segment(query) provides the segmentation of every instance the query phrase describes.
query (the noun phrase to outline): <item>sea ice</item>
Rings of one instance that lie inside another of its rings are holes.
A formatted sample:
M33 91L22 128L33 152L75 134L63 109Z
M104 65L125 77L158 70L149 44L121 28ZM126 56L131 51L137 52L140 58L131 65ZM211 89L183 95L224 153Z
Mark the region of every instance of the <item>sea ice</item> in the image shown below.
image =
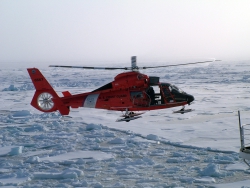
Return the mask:
M18 91L18 90L14 85L11 85L7 88L5 88L1 91Z
M204 168L200 173L201 176L205 176L218 177L223 177L233 175L233 172L230 172L224 171L220 169L220 165L219 164L215 164L211 163L207 165L208 166Z
M104 160L106 160L112 158L113 158L113 154L109 154L99 151L74 151L76 152L71 152L62 154L49 157L46 157L40 158L40 161L53 162L62 162L66 160L75 159L81 159L79 158L86 159Z
M71 179L75 179L79 177L84 175L83 171L82 171L78 169L68 168L70 169L65 169L65 170L59 173L49 172L35 172L33 175L35 179L69 179L67 178Z
M3 146L5 147L0 147L0 156L13 155L18 155L22 153L23 147L24 146Z

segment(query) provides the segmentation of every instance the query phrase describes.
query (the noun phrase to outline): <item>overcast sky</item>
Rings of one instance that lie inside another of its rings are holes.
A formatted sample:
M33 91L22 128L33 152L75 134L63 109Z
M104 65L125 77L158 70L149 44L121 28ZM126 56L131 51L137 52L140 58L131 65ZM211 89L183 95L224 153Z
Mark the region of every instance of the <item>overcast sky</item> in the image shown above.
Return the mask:
M226 60L250 60L250 0L0 0L0 62L9 64L30 62L35 63L43 63L59 62L68 63L81 62L85 65L97 62L129 62L132 55L137 55L138 61L151 61L166 62L178 60L186 60L214 58Z

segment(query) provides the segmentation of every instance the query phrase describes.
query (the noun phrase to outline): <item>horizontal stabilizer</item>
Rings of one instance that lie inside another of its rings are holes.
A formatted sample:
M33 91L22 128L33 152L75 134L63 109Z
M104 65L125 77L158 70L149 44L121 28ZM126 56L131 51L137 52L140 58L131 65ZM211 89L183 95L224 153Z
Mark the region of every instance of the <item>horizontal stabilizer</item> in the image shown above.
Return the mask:
M62 93L64 97L67 97L72 96L70 92L68 91L63 91Z

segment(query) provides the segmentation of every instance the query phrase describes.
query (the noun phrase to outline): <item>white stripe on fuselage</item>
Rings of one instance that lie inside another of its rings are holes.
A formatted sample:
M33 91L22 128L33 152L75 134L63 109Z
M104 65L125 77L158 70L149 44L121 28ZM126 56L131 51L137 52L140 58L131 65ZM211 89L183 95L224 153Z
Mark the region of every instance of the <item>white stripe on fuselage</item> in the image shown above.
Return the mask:
M87 96L84 102L83 107L94 108L95 108L97 100L99 96L99 94L91 94Z

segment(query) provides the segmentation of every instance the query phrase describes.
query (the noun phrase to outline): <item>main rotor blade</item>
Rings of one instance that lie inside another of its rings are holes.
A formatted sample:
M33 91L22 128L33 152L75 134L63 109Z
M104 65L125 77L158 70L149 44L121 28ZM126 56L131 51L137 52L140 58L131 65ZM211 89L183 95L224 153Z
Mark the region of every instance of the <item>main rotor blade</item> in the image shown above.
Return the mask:
M119 69L122 70L131 70L131 68L129 67L120 68L116 67L92 67L78 66L71 66L57 65L49 65L49 67L55 67L70 68L75 68L90 69L95 69L110 70L115 70Z
M132 70L136 69L134 70L142 69L155 68L170 67L175 66L179 66L195 64L207 63L217 61L222 61L220 60L215 60L211 61L207 61L199 62L187 63L171 65L156 66L148 67L135 67L134 69L130 67L122 67L124 68L120 67L96 67L76 66L72 66L56 65L49 65L49 67L55 67L70 68L74 68L89 69L93 69L110 70Z
M195 64L207 63L217 61L222 61L220 60L215 60L211 61L206 61L200 62L186 63L181 64L169 65L158 66L146 67L139 67L139 69L142 69L155 68L167 67L178 66L188 65Z

